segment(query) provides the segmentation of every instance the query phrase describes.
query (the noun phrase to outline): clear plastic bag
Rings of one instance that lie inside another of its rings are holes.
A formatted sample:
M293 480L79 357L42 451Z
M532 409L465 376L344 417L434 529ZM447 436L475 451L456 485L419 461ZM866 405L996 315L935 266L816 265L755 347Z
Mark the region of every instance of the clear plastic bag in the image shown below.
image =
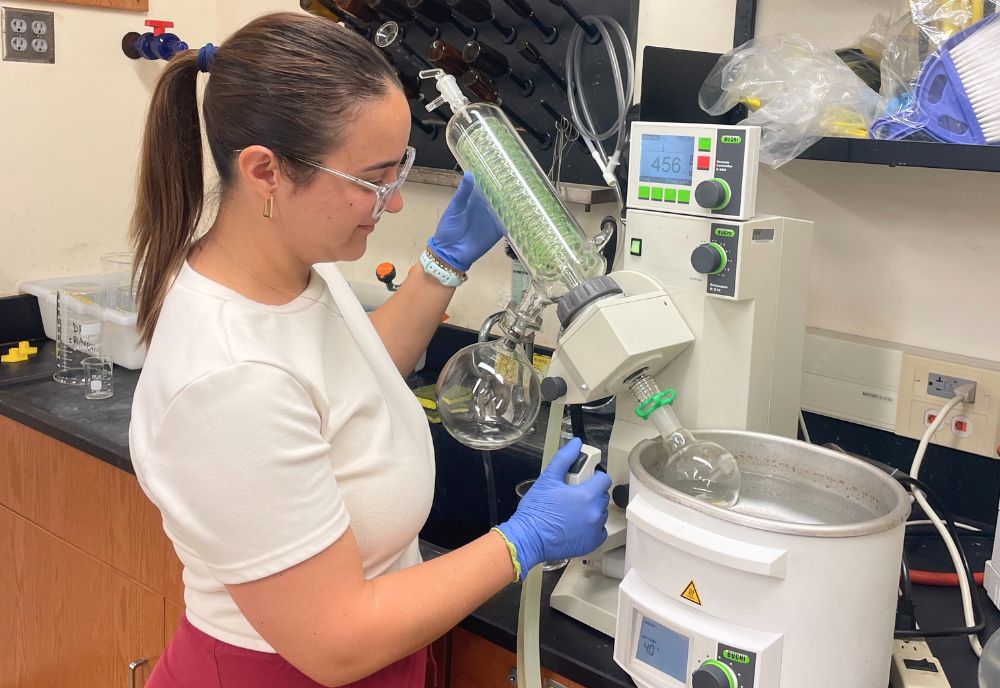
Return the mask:
M961 40L955 37L971 25L983 18L984 4L973 0L909 0L909 10L896 17L878 16L860 43L864 52L879 52L882 77L880 111L870 130L871 136L877 139L939 141L958 143L984 143L971 134L961 106L950 106L949 110L936 113L935 102L959 102L955 98L938 95L930 103L920 95L927 96L927 86L941 71L939 53L949 48L948 39Z
M972 0L909 0L910 9L912 14L912 21L932 43L936 47L964 28L983 18L983 2L976 3Z
M761 161L776 168L795 158L815 142L826 136L865 138L878 109L879 95L871 89L832 51L818 46L799 35L782 34L755 39L723 56L707 78L699 95L700 106L709 114L721 115L742 102L751 112L742 123L762 127Z
M891 112L902 108L909 102L915 82L924 61L933 48L930 42L915 23L909 10L891 15L880 15L876 16L867 34L860 39L859 46L863 52L879 61L881 77L881 112Z

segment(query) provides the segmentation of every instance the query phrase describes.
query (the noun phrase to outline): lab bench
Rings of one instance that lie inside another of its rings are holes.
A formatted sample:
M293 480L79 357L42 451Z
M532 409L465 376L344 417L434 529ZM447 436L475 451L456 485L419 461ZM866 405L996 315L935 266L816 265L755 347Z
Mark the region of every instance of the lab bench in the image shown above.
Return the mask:
M0 550L26 551L25 557L0 556L0 584L12 586L0 598L12 599L17 616L54 619L61 631L55 639L51 624L35 624L37 646L55 654L47 658L24 650L19 657L50 665L53 685L78 685L67 680L75 671L70 658L81 656L79 642L102 645L84 648L116 668L112 678L95 675L87 685L123 685L130 663L146 655L151 663L170 635L183 608L180 566L160 527L159 514L140 491L132 473L127 437L131 403L138 372L116 369L114 398L87 402L79 389L53 383L42 368L24 368L17 378L8 369L0 373ZM423 557L432 559L486 531L488 522L481 454L458 445L437 425L432 425L439 472L431 516L420 538ZM560 574L544 573L540 632L542 664L558 683L569 687L616 688L635 685L612 659L613 640L549 608L546 601ZM443 642L452 654L442 653L450 674L460 680L470 666L484 666L481 685L504 685L514 659L520 586L510 585L471 614ZM493 455L500 519L506 518L514 507L513 484L538 472L542 434L546 420L544 408L533 432L520 444ZM976 686L976 662L963 637L930 641L954 687ZM957 591L917 586L914 593L923 625L946 626L961 623ZM594 445L607 445L608 418L587 418ZM13 627L0 625L0 647L14 647ZM1000 616L983 595L991 631L1000 621ZM71 623L76 616L89 620L87 634L75 634ZM0 676L0 683L7 685L10 677ZM92 632L96 621L104 631Z

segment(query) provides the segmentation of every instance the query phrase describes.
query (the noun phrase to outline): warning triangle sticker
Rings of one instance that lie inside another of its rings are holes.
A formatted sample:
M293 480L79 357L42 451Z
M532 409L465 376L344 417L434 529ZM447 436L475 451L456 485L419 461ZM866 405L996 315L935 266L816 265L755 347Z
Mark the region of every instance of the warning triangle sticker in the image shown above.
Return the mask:
M693 580L687 585L687 586L681 594L682 598L701 606L702 604L700 597Z

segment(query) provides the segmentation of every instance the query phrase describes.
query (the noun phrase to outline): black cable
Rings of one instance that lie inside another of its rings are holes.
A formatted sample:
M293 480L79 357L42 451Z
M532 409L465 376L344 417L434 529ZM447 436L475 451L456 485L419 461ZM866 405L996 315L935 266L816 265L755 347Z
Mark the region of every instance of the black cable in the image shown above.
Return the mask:
M965 575L970 585L973 611L973 619L976 623L972 626L938 629L898 630L894 635L898 639L979 635L985 628L984 615L978 593L978 588L955 525L938 496L921 481L897 470L890 474L899 482L912 490L916 488L922 492L932 508L943 521L957 548L963 571L958 572L958 575Z
M901 584L903 597L908 600L912 600L912 582L910 579L910 569L907 554L904 547L901 560Z
M573 435L581 440L582 443L587 444L585 429L584 425L582 404L570 404L568 406Z

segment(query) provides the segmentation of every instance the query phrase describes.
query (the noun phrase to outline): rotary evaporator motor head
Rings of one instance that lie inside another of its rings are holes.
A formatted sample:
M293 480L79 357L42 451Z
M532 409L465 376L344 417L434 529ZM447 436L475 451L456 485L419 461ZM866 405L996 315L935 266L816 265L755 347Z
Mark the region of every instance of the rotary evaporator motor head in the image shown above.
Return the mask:
M445 72L440 68L420 71L418 76L422 79L436 79L436 86L439 92L440 96L425 106L429 113L446 103L450 106L453 113L457 113L469 106L470 101L462 92L454 76Z

